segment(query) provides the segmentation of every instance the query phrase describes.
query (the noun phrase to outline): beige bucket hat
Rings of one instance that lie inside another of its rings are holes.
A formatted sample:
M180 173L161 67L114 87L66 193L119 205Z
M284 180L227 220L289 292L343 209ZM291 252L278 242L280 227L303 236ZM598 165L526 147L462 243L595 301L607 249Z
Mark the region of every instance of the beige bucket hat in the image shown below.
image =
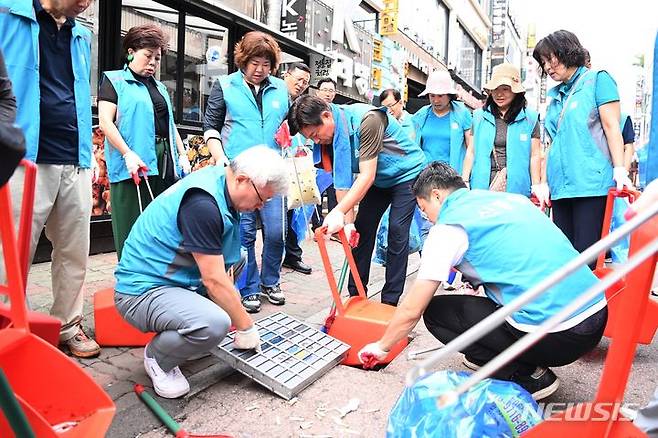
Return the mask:
M526 91L521 82L520 70L512 64L508 63L502 63L493 68L491 79L485 84L483 88L489 91L491 91L502 85L506 85L510 86L513 93L523 93Z

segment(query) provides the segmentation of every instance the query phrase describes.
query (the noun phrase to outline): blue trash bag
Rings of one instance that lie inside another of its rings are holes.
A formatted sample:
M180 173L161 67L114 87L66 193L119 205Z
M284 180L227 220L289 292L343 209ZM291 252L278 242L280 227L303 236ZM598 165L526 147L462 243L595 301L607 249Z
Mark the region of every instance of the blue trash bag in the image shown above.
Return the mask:
M295 233L297 237L297 242L301 242L307 237L308 226L311 221L314 214L317 214L316 209L316 205L304 205L293 210L292 221L291 226Z
M610 232L614 231L626 222L624 215L629 205L626 198L614 198L613 211L611 221ZM630 235L629 235L619 241L613 246L610 249L611 256L613 263L625 263L628 259L628 255L630 243Z
M376 239L376 246L372 260L373 262L382 266L386 266L386 257L388 245L388 231L390 208L390 206L385 212L380 221ZM409 243L409 255L422 250L421 229L423 220L420 214L420 210L416 207L410 228Z
M542 421L538 406L529 393L515 383L492 379L485 379L462 395L453 403L441 408L437 404L438 397L448 391L454 389L471 375L467 372L440 371L423 378L404 390L390 413L387 430L387 438L429 437L446 438L492 438L517 437Z

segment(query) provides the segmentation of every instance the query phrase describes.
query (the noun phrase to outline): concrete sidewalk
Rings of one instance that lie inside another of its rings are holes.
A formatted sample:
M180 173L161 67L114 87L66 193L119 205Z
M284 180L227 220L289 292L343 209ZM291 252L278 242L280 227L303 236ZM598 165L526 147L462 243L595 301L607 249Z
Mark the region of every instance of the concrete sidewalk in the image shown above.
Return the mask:
M385 435L388 415L404 386L405 373L415 364L403 354L385 368L376 372L339 365L303 391L293 403L284 400L210 356L188 362L181 368L193 387L189 395L178 400L157 399L168 412L190 432L201 434L221 433L239 437L346 437L351 436L380 437ZM132 390L134 383L151 384L143 368L143 348L104 348L99 358L77 361L108 393L116 403L117 412L107 437L153 437L170 436L160 423L137 398ZM315 269L311 275L304 275L283 268L281 285L286 295L286 306L278 307L264 301L261 313L253 315L256 320L279 310L319 327L324 321L332 301L316 243L307 240L303 244L304 260ZM574 364L555 369L562 382L559 391L546 401L572 403L592 399L595 393L609 341L605 339L595 350ZM656 370L658 351L655 345L639 346L625 401L637 405L646 403L658 381ZM91 257L87 277L87 294L85 300L85 328L93 328L92 297L97 290L112 286L116 255L112 253ZM50 263L34 265L29 276L28 292L32 306L47 311L52 302L50 291ZM439 344L420 323L415 330L408 350L416 350ZM342 249L338 243L329 242L329 252L337 277L343 260ZM370 284L371 295L377 295L383 284L384 269L373 266ZM343 406L352 398L360 399L359 408L341 419L335 409ZM441 363L436 369L466 370L461 363L461 355L456 355ZM416 254L410 256L407 287L411 285L420 259Z

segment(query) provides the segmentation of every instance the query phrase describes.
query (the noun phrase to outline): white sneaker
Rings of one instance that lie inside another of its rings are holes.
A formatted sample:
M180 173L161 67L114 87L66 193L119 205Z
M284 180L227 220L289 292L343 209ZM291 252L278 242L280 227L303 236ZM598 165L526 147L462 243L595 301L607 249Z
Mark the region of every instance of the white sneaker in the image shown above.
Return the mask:
M160 396L166 398L177 398L186 394L191 390L188 382L178 367L174 368L168 372L163 371L155 359L146 356L146 347L144 353L144 364L146 372L152 381L155 392Z

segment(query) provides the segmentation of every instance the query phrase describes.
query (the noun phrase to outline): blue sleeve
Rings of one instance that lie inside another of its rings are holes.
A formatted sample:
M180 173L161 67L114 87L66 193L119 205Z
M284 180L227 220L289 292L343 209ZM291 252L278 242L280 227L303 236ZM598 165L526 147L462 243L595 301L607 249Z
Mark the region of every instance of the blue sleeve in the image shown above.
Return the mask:
M607 71L598 71L597 76L595 93L596 105L599 107L610 102L619 101L620 99L616 83Z
M466 131L472 128L472 116L470 111L466 109L467 110L464 110L462 126L464 131Z
M186 192L180 205L177 217L177 225L183 237L181 246L184 251L212 255L222 255L222 250L223 220L217 202L210 194L201 189L192 189Z
M635 134L633 126L633 124L630 117L627 116L624 124L622 132L623 142L625 144L633 143L635 140Z

